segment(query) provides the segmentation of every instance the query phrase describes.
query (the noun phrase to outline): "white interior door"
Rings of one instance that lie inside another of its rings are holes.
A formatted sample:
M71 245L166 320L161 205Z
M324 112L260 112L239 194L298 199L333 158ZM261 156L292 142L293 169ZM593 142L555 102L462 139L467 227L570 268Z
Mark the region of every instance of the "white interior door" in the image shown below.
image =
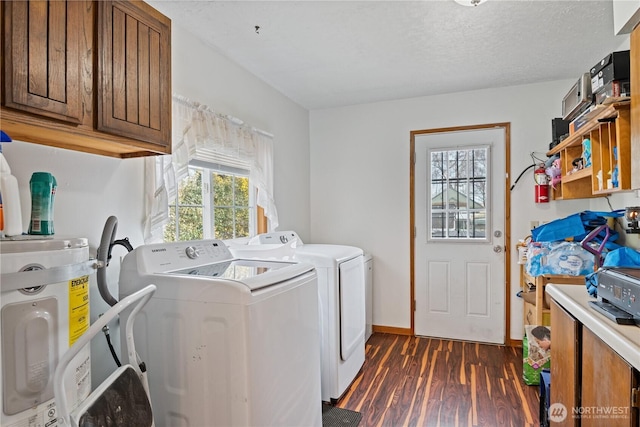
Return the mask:
M505 197L505 128L489 128L485 129L415 134L414 203L415 233L414 278L416 304L415 319L415 334L419 335L502 344L505 338L505 258L504 249Z

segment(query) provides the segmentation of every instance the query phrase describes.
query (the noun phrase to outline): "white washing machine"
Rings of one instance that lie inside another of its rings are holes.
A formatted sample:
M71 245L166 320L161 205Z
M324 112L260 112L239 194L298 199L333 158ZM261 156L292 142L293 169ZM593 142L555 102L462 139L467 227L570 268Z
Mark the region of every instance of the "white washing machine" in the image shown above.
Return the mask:
M95 272L94 261L90 260L87 238L65 239L0 241L0 296L1 310L0 345L0 394L2 398L2 410L0 424L4 427L43 426L52 427L57 425L57 412L54 400L54 372L59 360L69 347L89 328L89 276ZM90 348L87 344L70 363L73 369L65 379L68 401L72 404L86 398L91 391L90 364Z
M296 240L294 260L313 264L317 270L319 291L321 317L322 383L322 400L335 403L344 393L357 375L365 361L365 307L366 301L363 250L354 246L323 244L304 244L295 231L278 231L259 235L250 240L249 244L274 245L283 244L288 245L291 241Z
M156 426L319 426L323 423L320 389L320 359L317 276L312 264L239 260L234 258L224 243L218 240L205 240L147 245L139 247L125 256L120 272L120 299L150 284L158 286L156 292L136 319L134 333L137 350L147 367L151 398Z

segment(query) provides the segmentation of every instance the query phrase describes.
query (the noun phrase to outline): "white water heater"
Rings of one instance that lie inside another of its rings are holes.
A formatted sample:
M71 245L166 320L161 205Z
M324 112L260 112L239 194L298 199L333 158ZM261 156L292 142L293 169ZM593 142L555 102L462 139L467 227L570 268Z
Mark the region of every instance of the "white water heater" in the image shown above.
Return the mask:
M53 396L53 378L58 361L64 353L89 327L89 276L92 272L87 239L83 238L65 239L0 241L0 313L1 317L0 334L0 393L2 397L0 425L4 427L57 427L57 411ZM88 344L71 363L74 367L65 381L68 402L77 402L87 397L91 391L90 360L90 348Z

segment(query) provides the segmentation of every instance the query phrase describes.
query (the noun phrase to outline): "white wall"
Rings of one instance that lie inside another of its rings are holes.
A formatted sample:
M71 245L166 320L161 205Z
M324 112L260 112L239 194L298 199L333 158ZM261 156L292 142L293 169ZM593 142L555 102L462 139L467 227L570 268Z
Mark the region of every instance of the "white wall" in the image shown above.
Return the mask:
M111 214L119 218L117 238L129 237L134 246L142 245L143 197L143 159L123 160L16 141L4 145L3 151L13 173L18 180L23 214L23 229L27 231L31 207L29 180L33 172L40 171L52 172L58 183L54 204L55 237L86 237L89 241L91 255L95 257L105 221ZM97 383L112 371L115 366L108 351L104 338L100 336L92 341L93 367L93 382ZM126 255L126 250L120 246L113 250L114 259L107 271L110 292L118 299L119 257ZM99 297L95 275L90 276L90 306L92 322L109 307ZM119 340L116 327L112 340Z
M295 229L305 238L309 233L309 147L308 112L261 81L218 54L187 33L184 29L174 25L172 30L172 74L174 92L208 105L220 113L233 115L254 126L274 134L275 197L282 229ZM87 237L94 257L107 217L114 214L118 219L117 238L129 237L134 248L143 244L142 226L144 213L143 194L144 163L142 159L116 159L21 142L3 144L5 156L19 182L23 211L24 229L27 229L31 206L28 182L34 171L49 171L57 178L58 186L55 202L54 220L56 237L71 236ZM99 336L93 344L93 382L97 383L110 373L114 366L103 338ZM111 292L118 299L119 257L126 254L125 248L117 247L113 250L114 259L107 271ZM91 279L91 321L108 308L99 296L94 275ZM117 328L112 334L112 340L118 341Z
M274 189L280 224L279 229L292 229L297 231L303 240L309 234L309 124L308 111L293 102L254 76L215 52L189 33L174 25L172 38L173 92L204 104L223 114L229 114L243 120L248 124L274 134Z
M640 0L613 0L614 33L615 35L624 34L629 34L640 21Z
M356 245L374 255L374 295L373 324L403 328L410 328L409 223L409 162L410 131L415 130L500 122L511 122L511 176L513 182L522 170L532 162L530 153L535 151L539 158L544 158L551 139L551 119L561 116L561 99L574 82L568 80L554 82L352 106L311 111L311 241ZM518 340L522 334L522 302L516 296L519 270L514 246L517 240L530 234L530 221L547 221L587 209L599 202L586 200L555 202L535 205L531 169L512 191L511 222L512 254L511 337ZM619 208L625 204L616 199Z

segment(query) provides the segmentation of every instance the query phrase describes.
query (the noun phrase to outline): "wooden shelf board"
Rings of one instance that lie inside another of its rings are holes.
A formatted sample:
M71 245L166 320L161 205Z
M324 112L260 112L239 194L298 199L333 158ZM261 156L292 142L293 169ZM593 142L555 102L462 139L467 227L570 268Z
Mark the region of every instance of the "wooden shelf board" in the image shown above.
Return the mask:
M592 168L586 168L579 170L568 175L562 177L562 182L563 184L574 181L581 180L579 179L591 178L592 174Z
M593 193L595 195L603 195L603 196L615 193L629 191L631 190L627 190L619 188L614 188L612 189L594 190Z
M585 125L566 138L556 146L546 153L548 157L550 157L560 152L568 147L581 145L584 135L597 128L601 123L597 120L615 117L618 113L617 108L623 106L630 104L630 100L626 99L620 102L615 102L607 105L601 104L595 107L593 111L589 115L589 122Z

